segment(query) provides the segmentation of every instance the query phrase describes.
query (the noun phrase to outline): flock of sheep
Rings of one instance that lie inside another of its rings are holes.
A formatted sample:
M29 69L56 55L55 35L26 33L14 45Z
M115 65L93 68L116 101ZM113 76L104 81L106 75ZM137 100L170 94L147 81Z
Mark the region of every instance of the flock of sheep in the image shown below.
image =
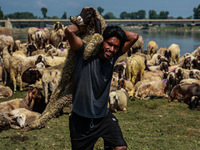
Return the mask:
M58 85L61 75L62 67L68 54L66 47L68 46L66 42L64 42L64 28L61 23L57 23L53 25L51 30L45 28L41 29L34 27L30 27L28 30L28 43L23 43L19 40L14 41L12 35L7 27L0 27L0 32L2 32L0 36L0 50L1 58L0 56L1 64L1 79L2 83L0 91L1 98L8 98L12 96L13 92L15 93L18 90L23 91L24 86L37 87L37 92L43 89L44 95L40 100L40 104L44 106L43 111L48 103L50 95L55 89ZM18 103L19 99L11 101L16 101L16 104L9 104L9 102L4 102L0 103L0 111L2 115L2 112L4 117L10 115L15 116L14 119L17 120L21 127L25 126L25 124L20 123L19 117L23 114L19 112L21 108L25 108L30 111L35 114L33 107L37 103L35 99L36 98L30 98L30 94L37 96L35 93L29 92L27 93L28 101L25 97L22 101L23 105ZM20 109L13 112L12 111L15 107ZM17 111L18 115L16 114L12 114ZM38 113L42 113L42 111L37 111ZM24 120L20 122L25 123ZM6 105L6 107L1 107L2 106ZM32 102L28 102L32 99ZM6 116L5 114L10 114Z
M142 51L137 53L138 49L133 46L128 52L120 57L116 62L113 75L113 79L111 85L110 102L113 107L112 110L116 111L119 110L127 110L127 102L128 98L132 100L136 98L143 100L153 99L160 98L168 98L168 102L176 101L183 102L189 105L191 109L200 109L200 70L200 46L195 50L191 53L186 53L184 56L180 57L180 48L178 44L172 44L167 48L163 47L158 48L156 41L149 41L146 52L141 47L145 46L139 46ZM137 45L144 44L141 37L136 43ZM122 91L127 94L123 98L119 96Z
M42 28L30 27L28 30L28 43L23 43L19 40L14 41L10 30L4 27L0 27L0 53L1 71L0 76L3 83L0 87L0 98L11 97L13 93L18 90L23 91L24 86L32 87L27 91L27 96L23 99L15 99L0 103L0 131L9 127L18 128L22 128L28 125L33 128L41 128L45 123L59 112L66 106L66 103L72 100L71 95L74 91L71 87L73 80L73 70L75 58L74 54L70 51L70 47L65 38L64 27L60 22L56 22L51 28ZM115 64L110 91L110 98L108 108L113 111L127 110L127 100L133 100L136 98L145 100L159 98L168 98L169 102L177 100L188 104L191 109L195 108L199 108L200 87L200 46L191 53L187 53L180 59L180 49L178 44L172 44L169 48L163 47L159 48L155 41L149 41L146 52L144 49L144 41L141 35L138 40L129 51L120 57ZM76 21L77 17L71 18L71 22L77 24L81 32L79 34L85 43L86 49L84 53L84 60L96 54L95 47L98 47L103 40L101 35L106 26L104 19L91 7L85 7L83 13L89 11L95 19L101 21L101 31L95 32L96 25L91 25L84 24L84 18L82 18L83 23L79 26ZM9 87L6 85L14 85Z

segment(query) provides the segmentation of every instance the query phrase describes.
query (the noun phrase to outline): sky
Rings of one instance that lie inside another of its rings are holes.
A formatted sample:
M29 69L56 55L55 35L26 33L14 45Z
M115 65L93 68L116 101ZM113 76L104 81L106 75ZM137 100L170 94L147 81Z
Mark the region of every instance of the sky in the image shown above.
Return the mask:
M177 17L181 16L184 18L191 16L193 16L193 8L197 8L200 4L200 0L137 0L139 1L131 0L0 0L0 7L4 14L8 14L18 12L30 12L34 14L34 16L43 17L41 10L42 7L46 7L48 11L47 12L47 16L57 16L61 18L65 11L67 13L67 17L72 16L77 16L81 11L83 7L90 6L94 7L96 10L100 5L104 10L103 15L108 12L112 12L115 16L115 17L119 18L121 12L125 11L128 13L132 12L136 12L139 10L145 10L146 12L146 18L148 18L148 14L149 10L155 10L158 15L161 11L168 11L169 13L168 17L169 16Z

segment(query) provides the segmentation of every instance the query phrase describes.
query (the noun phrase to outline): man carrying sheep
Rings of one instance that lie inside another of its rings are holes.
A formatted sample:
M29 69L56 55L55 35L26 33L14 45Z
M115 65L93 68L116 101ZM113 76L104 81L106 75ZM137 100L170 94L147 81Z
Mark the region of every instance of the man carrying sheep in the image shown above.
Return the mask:
M73 96L73 105L72 112L69 119L70 133L71 141L73 150L92 150L97 140L101 137L104 139L104 143L105 149L109 149L124 150L128 147L124 139L116 117L108 110L107 106L109 98L109 92L112 76L113 71L113 67L117 58L130 49L133 44L137 41L139 35L136 33L128 31L123 31L120 27L116 26L107 26L103 34L104 41L102 43L99 52L96 56L93 56L86 60L84 60L83 56L85 47L83 41L75 34L78 30L77 25L70 25L65 29L65 33L70 45L72 50L75 51L76 56L76 60L74 82L75 92Z

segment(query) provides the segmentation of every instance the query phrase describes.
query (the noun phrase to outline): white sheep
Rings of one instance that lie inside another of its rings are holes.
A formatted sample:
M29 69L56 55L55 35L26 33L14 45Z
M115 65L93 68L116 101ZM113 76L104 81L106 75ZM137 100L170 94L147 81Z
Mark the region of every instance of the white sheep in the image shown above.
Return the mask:
M157 81L146 81L140 85L137 89L135 93L135 97L137 98L146 100L154 98L166 98L168 97L166 93L165 94L166 83L165 81L159 80Z
M19 109L15 109L10 112L9 115L12 116L13 119L16 119L17 122L21 128L25 127L28 124L37 119L41 116L41 114L37 112L31 111L27 109L23 108L17 108Z
M0 85L0 98L10 98L13 94L12 90L9 88L11 87Z
M14 52L13 51L14 41L12 36L6 35L0 35L0 51L1 51L5 48L9 49L10 53Z
M171 44L167 50L170 54L169 53L170 56L168 58L171 65L176 64L180 63L179 62L180 54L180 48L178 44L173 44L175 43Z
M126 93L125 89L121 88L122 89L110 92L109 97L110 97L109 104L109 109L114 110L115 113L117 110L126 111L127 109L128 94Z

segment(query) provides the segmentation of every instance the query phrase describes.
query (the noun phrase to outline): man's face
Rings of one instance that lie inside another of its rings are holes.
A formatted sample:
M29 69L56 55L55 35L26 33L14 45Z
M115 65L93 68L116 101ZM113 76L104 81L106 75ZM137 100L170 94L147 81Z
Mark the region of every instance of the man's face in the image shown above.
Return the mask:
M105 58L110 59L116 54L120 47L120 40L118 38L114 37L110 37L110 38L106 40L103 42L104 56Z

